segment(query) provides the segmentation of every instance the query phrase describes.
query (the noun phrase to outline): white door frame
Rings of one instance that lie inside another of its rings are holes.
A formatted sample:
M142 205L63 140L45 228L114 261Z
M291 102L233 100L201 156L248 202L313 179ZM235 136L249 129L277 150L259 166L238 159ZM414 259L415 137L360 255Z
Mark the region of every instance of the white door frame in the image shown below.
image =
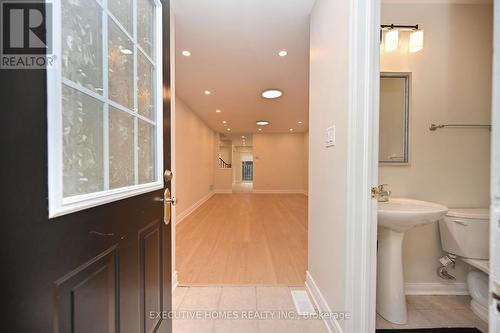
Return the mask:
M500 296L500 210L500 89L500 0L495 0L494 7L493 61L492 76L492 122L491 145L491 179L490 228L490 296L494 293ZM496 307L500 305L500 301L496 300L490 299L489 322L489 332L500 332L500 312Z
M346 309L353 317L345 322L344 332L354 333L375 332L376 294L377 228L377 201L371 197L371 187L376 186L378 181L378 134L380 55L379 42L380 14L380 0L351 0L350 39L349 97L348 160L348 191L346 279Z
M175 20L174 5L173 7L174 0L170 0L170 5L170 80L170 92L166 95L170 96L170 110L171 114L170 118L171 138L171 170L173 174L171 185L172 196L176 196L176 138L176 128L175 124L176 116L175 107L176 109L175 66L176 53L175 46ZM171 243L172 285L172 293L178 285L178 274L176 270L176 212L175 206L172 206L171 211Z

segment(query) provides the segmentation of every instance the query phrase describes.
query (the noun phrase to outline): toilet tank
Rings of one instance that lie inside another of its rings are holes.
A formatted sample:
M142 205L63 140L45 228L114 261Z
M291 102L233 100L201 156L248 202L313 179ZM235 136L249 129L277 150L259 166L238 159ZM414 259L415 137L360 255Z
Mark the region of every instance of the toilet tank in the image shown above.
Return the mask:
M441 238L441 242L443 250L449 253L466 258L481 259L489 259L489 211L485 208L477 208L473 209L450 209L446 215L439 222L439 226Z

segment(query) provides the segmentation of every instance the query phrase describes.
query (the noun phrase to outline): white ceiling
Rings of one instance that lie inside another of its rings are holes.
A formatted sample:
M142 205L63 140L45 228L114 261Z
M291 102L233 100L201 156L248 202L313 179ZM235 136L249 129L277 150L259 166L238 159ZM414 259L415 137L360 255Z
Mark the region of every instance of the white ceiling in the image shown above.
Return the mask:
M308 82L309 60L309 16L314 0L179 0L174 2L176 53L175 65L176 94L188 105L214 130L229 134L222 122L226 121L232 133L258 133L255 121L263 119L270 121L271 125L263 128L263 132L289 132L290 127L296 132L304 132L308 126ZM272 88L283 90L283 96L276 100L266 100L261 97L261 91ZM288 51L288 57L278 57L277 52L284 49ZM186 57L181 55L181 50L189 50L192 56ZM211 95L204 95L205 90L211 91ZM216 113L215 109L220 109L222 113ZM304 122L299 126L298 121Z

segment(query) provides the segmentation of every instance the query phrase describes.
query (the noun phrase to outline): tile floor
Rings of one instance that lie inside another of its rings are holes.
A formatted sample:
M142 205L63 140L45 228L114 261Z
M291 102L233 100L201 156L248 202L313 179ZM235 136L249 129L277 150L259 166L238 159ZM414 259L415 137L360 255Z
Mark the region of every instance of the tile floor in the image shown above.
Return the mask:
M220 314L226 311L237 311L240 315L245 312L252 313L271 313L276 316L280 311L297 313L291 294L291 290L296 289L304 290L304 287L244 286L226 286L220 287L213 286L209 287L177 287L173 296L173 310L177 313L215 313ZM391 324L377 314L376 327L382 329L388 329L397 328L401 329L439 327L476 327L484 333L488 332L487 324L473 314L469 307L470 297L466 296L408 296L408 324L404 325ZM241 319L237 320L219 319L208 320L196 319L178 319L173 321L173 333L302 333L329 333L322 320L303 319L295 320L287 320L275 318L267 319Z
M407 296L408 312L408 323L405 325L398 325L390 323L377 314L376 327L382 329L386 329L397 328L401 329L420 328L443 327L475 327L484 333L488 332L487 323L484 322L472 312L469 306L470 296Z
M177 313L194 312L206 313L206 311L214 311L218 314L228 311L237 311L240 315L244 313L258 313L275 317L266 319L210 320L177 319L173 321L173 333L308 333L329 333L322 320L308 319L278 319L279 313L296 313L294 304L291 294L291 289L305 289L294 287L241 286L235 287L225 286L223 287L179 287L174 291L173 302L173 310Z

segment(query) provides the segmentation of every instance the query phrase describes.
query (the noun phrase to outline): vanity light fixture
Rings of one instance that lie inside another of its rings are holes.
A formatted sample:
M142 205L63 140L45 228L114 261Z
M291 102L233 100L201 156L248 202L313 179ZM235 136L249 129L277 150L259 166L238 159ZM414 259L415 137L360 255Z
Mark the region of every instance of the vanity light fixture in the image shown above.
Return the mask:
M266 126L270 124L270 122L265 120L260 120L255 123L259 126Z
M423 30L416 30L412 32L411 31L409 38L409 52L412 53L418 52L422 50L423 48L423 39L424 35Z
M394 51L398 48L399 38L399 31L396 29L390 29L392 30L388 30L385 34L384 44L385 44L384 48L386 52Z
M262 97L266 98L267 99L273 99L281 97L283 93L282 92L282 91L275 89L270 89L262 92Z
M410 53L414 53L419 51L423 49L423 30L419 29L419 25L399 25L392 24L388 25L381 25L380 36L380 41L382 44L382 37L384 42L384 50L388 52L396 50L399 46L399 31L410 31L408 44L409 48L408 49ZM383 33L385 30L385 36Z
M187 57L191 56L191 52L187 50L184 50L180 53L184 56Z

